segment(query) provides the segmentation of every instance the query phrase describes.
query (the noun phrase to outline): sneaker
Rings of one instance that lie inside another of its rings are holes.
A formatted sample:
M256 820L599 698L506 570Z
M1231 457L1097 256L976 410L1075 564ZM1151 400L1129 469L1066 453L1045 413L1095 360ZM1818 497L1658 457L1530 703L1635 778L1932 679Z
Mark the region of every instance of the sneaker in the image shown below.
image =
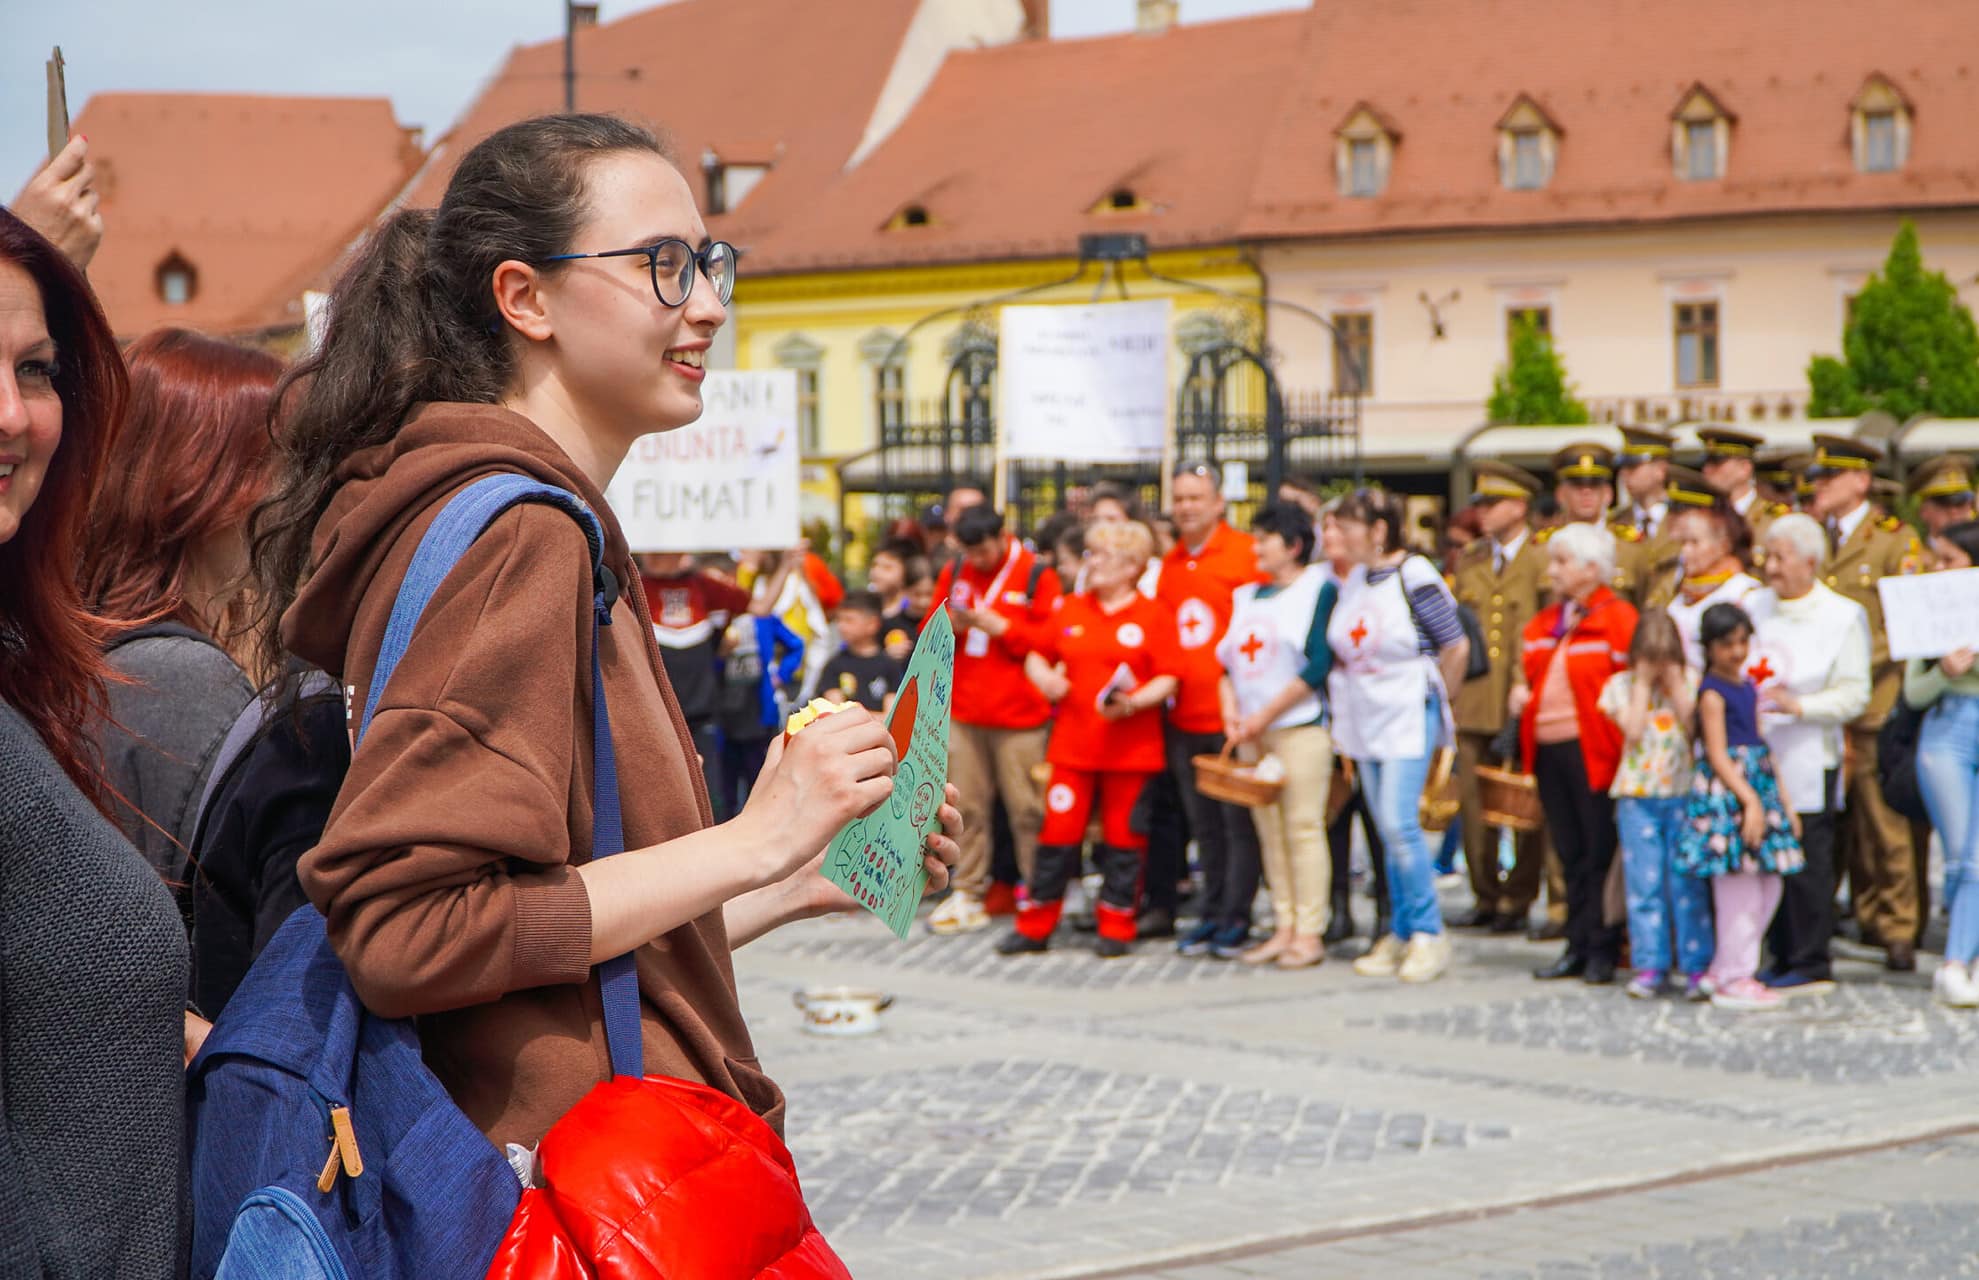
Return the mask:
M1102 936L1097 939L1093 949L1095 956L1103 960L1124 958L1132 953L1132 944L1124 940Z
M1209 950L1211 956L1220 960L1231 960L1241 956L1251 947L1251 932L1248 925L1236 924L1221 929L1214 935Z
M1940 965L1934 976L1932 987L1933 996L1940 1004L1950 1008L1968 1009L1979 1008L1979 982L1967 967L1956 962L1947 960Z
M1452 956L1452 947L1448 938L1441 933L1431 934L1420 933L1411 937L1405 948L1405 953L1397 972L1398 979L1407 983L1427 983L1442 975L1448 969Z
M1693 973L1688 976L1684 994L1685 1001L1691 1003L1709 1003L1715 991L1715 985L1705 973Z
M1193 927L1180 937L1175 948L1179 954L1186 957L1197 957L1211 954L1217 933L1217 926L1212 922L1204 921Z
M1049 950L1049 938L1034 938L1014 930L996 943L995 950L998 954L1007 956L1016 955L1042 953Z
M927 929L936 936L951 936L978 931L989 927L991 921L980 900L972 894L957 889L928 918Z
M1660 996L1663 986L1663 976L1658 972L1647 970L1638 970L1634 974L1624 989L1625 996L1640 1000L1652 1000Z
M1018 909L1018 894L1015 886L999 881L990 884L982 900L983 913L991 917L1006 917L1016 914Z
M1713 1007L1736 1011L1756 1011L1776 1008L1782 1001L1782 996L1778 992L1763 985L1754 978L1742 978L1727 984L1711 997Z
M1363 955L1355 960L1352 966L1356 974L1366 977L1394 977L1400 970L1404 953L1404 944L1391 933L1383 936Z
M1781 996L1791 998L1825 995L1835 990L1836 984L1829 978L1793 971L1782 971L1760 979L1761 983Z

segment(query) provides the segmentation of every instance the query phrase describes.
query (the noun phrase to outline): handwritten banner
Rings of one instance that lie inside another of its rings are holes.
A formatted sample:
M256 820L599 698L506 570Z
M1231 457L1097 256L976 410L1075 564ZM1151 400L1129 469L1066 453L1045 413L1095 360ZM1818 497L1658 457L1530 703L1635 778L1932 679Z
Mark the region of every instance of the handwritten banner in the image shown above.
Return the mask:
M796 374L792 370L752 372L710 371L703 385L704 414L693 425L638 438L608 489L607 496L633 551L722 551L788 548L799 540L799 464Z
M1087 305L1005 307L1000 314L1000 401L1006 456L1016 459L1108 462L1161 460L1167 431L1169 302L1164 300Z
M1892 660L1941 657L1961 647L1979 647L1979 567L1927 574L1887 576L1877 581Z
M922 630L887 721L896 745L898 765L891 797L873 813L851 823L834 838L825 855L821 874L883 920L901 939L905 939L927 888L923 852L927 836L936 830L947 779L955 635L946 606L941 607Z

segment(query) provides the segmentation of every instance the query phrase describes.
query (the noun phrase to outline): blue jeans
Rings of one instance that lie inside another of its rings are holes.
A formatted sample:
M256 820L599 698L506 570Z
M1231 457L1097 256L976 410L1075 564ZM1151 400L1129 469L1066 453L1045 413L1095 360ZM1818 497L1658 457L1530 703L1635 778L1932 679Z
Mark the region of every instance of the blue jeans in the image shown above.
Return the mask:
M1435 870L1438 875L1455 874L1455 859L1461 844L1462 825L1460 820L1452 820L1444 832L1440 847L1435 858Z
M1438 935L1444 930L1436 893L1433 859L1419 821L1419 809L1430 766L1430 754L1413 759L1360 761L1364 792L1384 846L1391 911L1391 930L1397 939L1406 943L1415 933ZM1433 696L1425 706L1425 742L1434 743L1442 733L1441 700Z
M1945 848L1945 897L1950 909L1950 926L1945 958L1968 965L1979 959L1979 696L1946 693L1927 713L1920 731L1916 759L1918 779L1926 806Z
M1710 966L1714 948L1711 893L1707 879L1679 874L1673 867L1687 803L1683 797L1659 798L1621 797L1616 800L1615 819L1624 862L1632 968L1640 972L1668 973L1672 961L1671 938L1674 931L1676 964L1687 974L1699 974Z

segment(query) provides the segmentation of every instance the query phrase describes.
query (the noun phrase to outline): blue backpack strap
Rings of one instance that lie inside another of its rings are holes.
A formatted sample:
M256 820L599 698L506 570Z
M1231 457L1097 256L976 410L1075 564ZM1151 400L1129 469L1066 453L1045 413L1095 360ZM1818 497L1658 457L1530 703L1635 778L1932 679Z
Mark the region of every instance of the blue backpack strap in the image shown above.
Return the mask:
M618 595L617 580L603 560L604 536L596 515L577 497L558 487L517 474L498 473L470 483L449 501L424 534L394 603L355 738L361 742L373 718L383 691L405 652L424 609L453 567L499 514L520 502L540 502L563 509L581 525L588 541L595 588L591 662L594 731L593 860L623 852L624 838L615 756L598 646L598 627L611 625L611 609ZM608 1044L614 1075L643 1076L643 1054L636 974L631 953L605 960L598 968Z

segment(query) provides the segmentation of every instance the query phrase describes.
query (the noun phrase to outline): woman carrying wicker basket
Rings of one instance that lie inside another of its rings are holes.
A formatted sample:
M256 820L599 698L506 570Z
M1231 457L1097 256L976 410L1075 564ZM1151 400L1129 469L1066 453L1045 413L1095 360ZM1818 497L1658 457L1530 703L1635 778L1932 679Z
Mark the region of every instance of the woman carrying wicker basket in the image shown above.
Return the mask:
M1276 504L1264 507L1251 523L1259 566L1270 582L1240 587L1234 596L1232 622L1217 650L1226 673L1220 687L1227 742L1275 757L1284 768L1284 784L1274 802L1253 811L1273 908L1274 932L1267 941L1240 953L1243 962L1293 969L1316 965L1325 957L1322 937L1329 900L1330 866L1324 835L1326 796L1332 768L1332 745L1321 694L1333 659L1325 637L1338 591L1320 568L1309 564L1314 541L1313 524L1301 508ZM1250 902L1232 892L1221 905L1212 954L1231 955L1250 935Z

